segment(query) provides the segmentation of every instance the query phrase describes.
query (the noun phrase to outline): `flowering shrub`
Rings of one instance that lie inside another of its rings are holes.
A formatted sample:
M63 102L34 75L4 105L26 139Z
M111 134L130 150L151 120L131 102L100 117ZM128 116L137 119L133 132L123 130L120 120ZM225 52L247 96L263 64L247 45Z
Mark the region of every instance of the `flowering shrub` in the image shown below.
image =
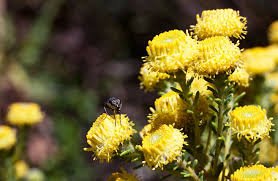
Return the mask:
M243 51L239 48L240 44L235 38L244 38L247 32L246 27L247 21L245 17L240 16L240 12L230 9L213 10L203 11L201 16L197 15L197 24L185 31L179 30L172 30L161 33L148 42L147 50L147 56L143 57L143 64L141 68L139 77L141 88L147 91L157 91L162 95L155 100L154 107L150 107L151 112L147 118L149 122L139 133L142 139L141 144L130 138L131 134L125 131L123 127L126 123L115 126L110 122L111 126L106 125L104 120L99 123L99 117L87 135L87 142L93 147L103 149L108 141L107 146L117 142L118 136L112 134L114 129L118 129L129 138L114 149L116 154L106 153L107 161L119 156L132 162L140 162L154 170L159 169L165 170L174 175L178 175L190 180L230 180L234 181L245 180L275 180L273 168L267 168L262 165L255 165L259 162L258 148L262 140L270 137L274 124L272 114L268 114L267 109L271 112L270 95L267 105L262 104L262 97L268 94L256 91L254 85L258 82L257 77L268 77L269 80L260 82L261 88L269 82L273 88L277 87L276 79L268 73L275 70L277 56L274 52L275 47L269 48L253 48ZM95 138L101 140L107 133L110 129L110 137L100 145L92 142L90 136L92 131L96 131ZM97 128L92 129L95 124L103 124L102 132L97 132ZM103 160L98 151L92 148L96 159ZM272 94L272 102L276 104L276 94ZM274 24L269 31L273 34ZM271 41L274 41L273 35L271 35ZM114 119L119 119L118 114Z
M157 35L147 43L146 53L142 60L142 66L139 72L140 87L147 92L157 91L159 95L146 118L149 122L140 130L135 130L133 121L125 114L121 114L121 101L117 99L116 103L111 101L105 105L105 113L101 114L92 124L86 135L86 141L88 145L84 150L92 154L93 160L110 163L119 158L136 165L135 169L145 166L154 171L162 171L167 173L166 177L171 176L182 179L199 181L204 180L258 181L263 180L269 181L278 180L278 166L274 167L278 162L278 133L273 130L277 128L278 98L278 76L277 67L278 59L277 32L277 21L269 28L269 41L274 44L267 47L254 47L245 50L241 49L239 40L244 38L247 34L247 19L241 16L239 12L231 9L206 10L196 17L197 23L186 30L170 30ZM4 158L0 173L0 180L18 180L22 179L33 180L44 180L44 174L40 170L30 167L24 159L24 150L26 139L26 134L31 127L43 121L44 114L39 105L35 103L14 103L9 106L6 117L6 125L0 125L0 155ZM125 180L136 181L142 179L135 174L122 169L112 174L107 180ZM112 114L108 113L106 109L112 109Z

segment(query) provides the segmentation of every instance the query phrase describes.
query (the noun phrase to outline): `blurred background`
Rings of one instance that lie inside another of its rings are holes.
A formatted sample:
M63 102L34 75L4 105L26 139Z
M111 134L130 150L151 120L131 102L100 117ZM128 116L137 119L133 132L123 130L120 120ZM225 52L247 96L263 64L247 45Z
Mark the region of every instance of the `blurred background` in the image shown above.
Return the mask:
M103 111L103 101L112 96L120 98L123 103L122 112L128 114L129 118L135 122L138 131L147 123L146 117L157 95L153 93L146 93L139 88L138 72L142 63L141 57L146 55L145 46L157 34L172 29L186 30L191 25L196 23L196 15L207 9L228 8L239 10L241 15L247 17L248 23L248 33L245 39L241 41L241 48L268 45L267 34L267 29L271 22L278 19L278 0L241 0L225 0L198 1L188 0L116 0L93 0L87 1L65 0L0 0L0 100L1 120L5 120L6 109L9 104L16 101L34 101L41 105L46 115L45 121L34 127L28 136L26 159L31 166L40 168L47 176L47 180L55 180L59 181L68 180L104 180L110 174L126 164L117 160L109 164L93 161L91 154L83 151L83 147L87 147L85 136L92 123ZM146 168L142 168L135 171L144 180L152 180L158 177L153 172Z

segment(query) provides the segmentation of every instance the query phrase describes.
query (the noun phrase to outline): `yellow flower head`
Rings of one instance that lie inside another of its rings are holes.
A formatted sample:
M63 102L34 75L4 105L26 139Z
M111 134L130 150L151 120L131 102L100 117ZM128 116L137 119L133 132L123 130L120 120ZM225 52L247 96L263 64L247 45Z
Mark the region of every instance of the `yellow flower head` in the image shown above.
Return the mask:
M142 146L138 146L139 149L143 152L145 160L145 163L150 167L154 169L159 167L159 168L163 169L163 166L176 160L177 160L177 157L181 155L183 145L187 143L183 140L188 136L183 135L181 131L175 128L174 129L172 125L162 125L156 130L155 131L148 134L144 137L143 136Z
M237 68L230 76L229 74L228 80L231 82L233 82L239 85L240 86L244 87L248 87L249 85L249 81L250 77L246 70L242 68Z
M229 72L240 64L241 62L240 60L241 52L237 44L233 44L228 37L221 36L217 36L215 37L207 38L207 39L200 41L199 45L200 49L200 51L198 59L194 62L193 67L192 66L193 70L194 71L202 75L216 75L220 73Z
M260 146L259 159L261 163L269 163L274 164L277 160L278 162L278 146L274 144L271 143L271 139L269 138L265 138L261 141Z
M151 62L148 62L144 63L140 70L140 74L139 78L140 82L140 88L144 89L147 91L153 91L154 89L160 81L170 78L170 75L166 73L162 73L157 71L153 69L153 63Z
M244 67L249 74L254 75L261 74L265 73L270 72L275 69L275 59L271 56L269 56L269 54L264 47L255 47L255 48L247 49L242 53L242 59L244 63Z
M195 58L198 53L197 41L187 34L180 30L172 30L160 34L155 36L152 40L148 42L147 50L148 56L144 58L147 61L153 62L154 69L160 72L174 72L180 69L184 69L188 67L189 63Z
M193 28L194 31L197 36L202 39L215 36L225 36L239 38L243 38L243 35L247 34L246 27L247 22L246 18L239 15L239 11L237 11L230 9L217 9L215 10L207 10L202 12L201 16L197 15L196 17L197 19L197 23Z
M242 167L234 172L231 176L231 181L273 181L271 177L271 173L270 169L267 168L262 165L255 165L247 167Z
M10 127L9 126L1 125L0 126L0 150L7 150L14 146L14 145L16 142L16 131Z
M111 116L104 113L103 114L99 116L90 129L87 133L86 137L87 139L87 143L92 147L88 148L84 148L85 151L90 151L94 152L95 158L99 159L101 161L105 161L109 162L113 155L115 151L117 151L121 143L122 145L125 140L130 140L131 135L136 131L132 129L133 123L129 120L127 116L123 114L121 115L117 114L116 116L116 120Z
M268 32L268 36L270 43L278 43L278 21L274 21L270 26Z
M169 92L163 95L159 98L155 100L155 109L152 108L150 109L152 113L148 116L150 120L149 121L153 128L158 127L163 124L175 124L175 126L179 127L183 127L188 120L188 116L186 112L186 103L180 98L179 94L173 91L169 91Z
M42 121L43 119L44 114L43 113L41 110L39 105L35 103L14 103L9 106L7 116L7 120L10 124L17 125L33 125L38 123Z
M15 165L16 178L19 179L24 178L26 176L29 169L29 167L25 161L24 160L20 160L16 162Z
M267 118L266 111L265 109L261 109L261 106L249 105L248 106L238 107L233 110L230 114L231 118L231 127L233 131L237 136L239 140L243 137L244 137L250 142L254 142L259 139L264 139L262 138L268 137L272 125L271 120Z
M126 170L122 169L121 168L121 172L117 172L113 173L112 174L108 179L108 181L139 181L136 176L127 172Z

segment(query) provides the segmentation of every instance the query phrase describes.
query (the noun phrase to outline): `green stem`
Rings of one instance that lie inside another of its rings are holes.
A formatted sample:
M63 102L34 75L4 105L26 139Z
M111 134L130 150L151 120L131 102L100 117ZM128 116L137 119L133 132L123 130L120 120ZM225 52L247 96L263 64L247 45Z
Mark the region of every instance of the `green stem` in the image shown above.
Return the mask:
M193 169L186 164L186 161L182 160L181 159L178 163L178 164L181 168L189 173L190 173L191 176L194 181L200 181L199 177L198 176L194 170L195 169Z
M208 130L208 136L206 144L205 151L204 153L207 155L208 149L210 144L211 138L212 129L211 131L210 127ZM208 124L210 124L209 121ZM209 127L209 125L207 126Z
M23 127L19 127L18 134L18 139L15 150L15 153L13 157L13 160L16 161L20 159L21 159L25 149L25 144L27 139L27 135L28 127L26 126L21 126Z
M218 164L219 157L221 150L221 144L222 140L218 139L222 134L223 126L223 105L222 102L219 108L218 119L217 136L216 146L213 164L213 173L215 176Z
M244 165L246 165L246 166L255 164L258 160L258 156L255 152L254 154L255 147L256 149L256 144L255 144L248 142L245 138L241 138L243 139L239 142L240 152L242 155L244 161Z
M227 134L226 136L225 143L225 147L224 158L225 158L222 171L222 176L221 181L224 181L225 175L225 171L228 166L230 161L229 160L227 157L230 152L230 150L232 143L231 136L232 138L232 133L231 129L229 129Z

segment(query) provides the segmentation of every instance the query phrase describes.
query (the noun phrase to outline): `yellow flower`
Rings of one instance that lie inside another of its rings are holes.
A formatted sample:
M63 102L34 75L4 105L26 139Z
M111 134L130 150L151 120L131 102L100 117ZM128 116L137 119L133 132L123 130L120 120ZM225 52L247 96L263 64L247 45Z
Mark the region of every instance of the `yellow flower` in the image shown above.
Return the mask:
M150 124L146 124L148 125L145 125L141 131L139 133L140 137L143 138L145 136L153 130L154 130L153 126Z
M109 162L111 159L115 151L119 149L120 144L123 144L124 141L129 140L130 140L131 136L131 135L136 131L132 129L133 124L126 115L122 114L122 115L117 114L116 116L116 120L111 116L104 113L103 114L99 116L90 129L87 133L86 137L87 139L87 143L92 147L88 148L84 148L85 151L90 151L94 152L95 158L99 159L101 161L105 161Z
M16 178L19 179L24 178L26 176L29 169L28 165L27 164L24 160L20 160L16 162L15 165Z
M190 88L190 92L195 96L197 92L199 92L201 96L207 96L211 95L211 91L209 89L208 91L208 86L210 85L207 81L200 77L195 77L193 80L193 81Z
M39 105L35 103L14 103L9 106L7 116L7 121L11 124L20 126L23 125L33 125L38 123L42 121L44 115L41 110Z
M173 91L170 91L163 95L159 98L155 100L155 109L151 108L150 109L152 113L148 116L150 124L151 124L153 128L156 128L164 124L175 124L175 126L179 127L183 127L188 120L188 114L186 113L186 109L187 107L185 102L180 98L179 94Z
M255 165L247 167L242 167L234 172L231 176L231 181L273 181L271 176L271 172L270 169L267 168L262 165Z
M249 81L250 77L246 70L242 68L237 68L230 76L229 74L228 80L237 84L240 86L244 87L248 87L249 85Z
M278 43L278 21L274 21L270 26L268 32L268 36L270 43Z
M197 22L196 26L192 26L192 27L195 33L198 37L199 38L203 39L214 36L225 36L239 38L243 38L243 35L247 34L246 27L247 22L246 18L239 15L239 11L237 11L230 9L217 9L215 10L207 10L202 12L201 17L198 15L196 16Z
M154 63L148 62L146 63L144 63L140 70L140 74L139 78L140 82L140 88L144 89L147 91L153 91L156 86L157 86L160 81L170 78L170 75L166 73L162 73L157 71L153 69L152 64Z
M278 166L277 166L273 168L269 168L271 172L271 174L273 181L278 181Z
M148 134L144 137L143 136L142 146L138 146L139 149L143 152L145 160L144 164L145 163L150 167L154 169L159 167L159 168L163 169L163 166L176 160L177 160L178 155L179 157L182 153L182 146L187 143L183 140L188 136L183 135L181 131L175 128L174 129L172 125L162 125L156 130L155 131Z
M241 62L240 60L241 52L237 44L233 44L228 37L221 36L217 36L215 37L208 38L199 42L200 51L198 59L195 61L192 68L194 69L192 70L202 75L216 75L220 73L229 72L238 66Z
M167 73L170 72L174 72L180 69L186 69L191 61L195 58L198 53L197 41L187 34L180 30L172 30L160 34L154 37L153 40L149 41L146 50L149 56L145 57L146 62L147 61L153 62L153 68L158 71Z
M237 138L240 140L243 136L244 137L250 142L254 142L259 139L262 139L269 136L269 132L271 131L271 127L272 125L271 120L267 118L266 111L265 109L261 109L261 106L249 105L248 106L238 107L233 110L230 114L231 118L231 127L234 133L237 134Z
M121 169L121 172L117 172L113 173L112 174L108 179L108 181L139 181L135 175L129 173L123 169Z
M16 131L10 127L8 127L10 126L0 125L0 150L7 150L14 146L16 142Z
M244 67L248 73L252 75L261 74L265 73L270 72L275 69L275 58L274 60L273 56L269 56L269 54L264 47L256 47L254 48L246 49L242 54L242 58L244 63Z
M260 162L265 163L269 163L274 164L278 159L278 147L276 145L272 144L270 138L265 138L265 140L264 138L260 144L260 149L259 158Z

